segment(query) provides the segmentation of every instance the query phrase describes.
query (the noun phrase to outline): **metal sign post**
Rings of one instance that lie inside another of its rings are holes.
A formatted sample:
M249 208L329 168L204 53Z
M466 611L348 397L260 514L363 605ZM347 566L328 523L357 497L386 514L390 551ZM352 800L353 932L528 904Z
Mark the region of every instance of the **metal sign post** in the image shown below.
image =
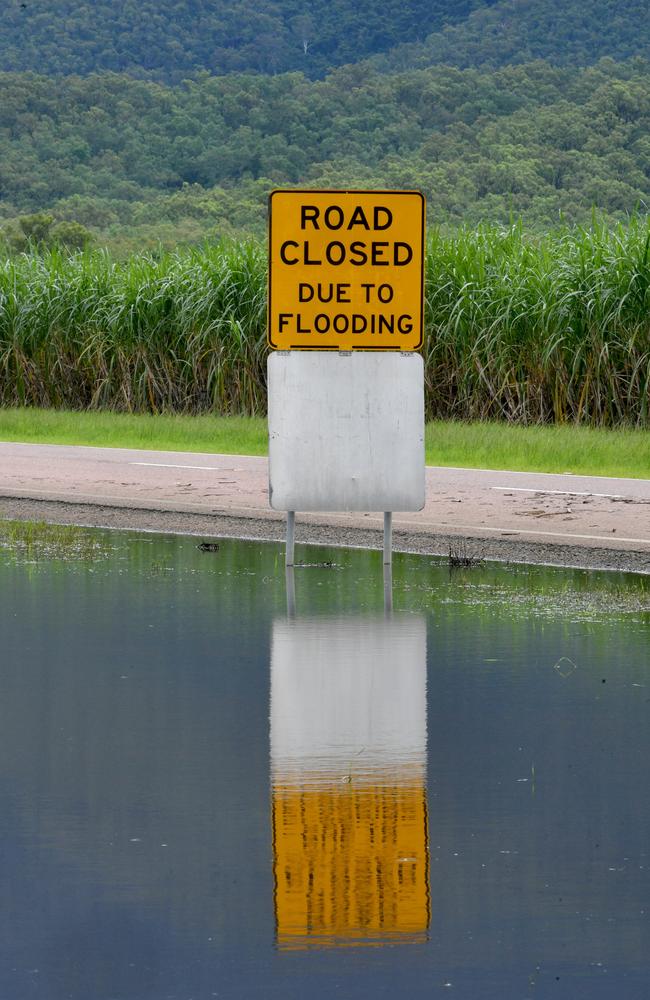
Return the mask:
M388 511L384 513L384 538L383 561L384 565L392 565L392 512Z
M293 567L294 563L294 554L295 522L295 513L292 509L287 512L287 529L286 536L285 559L285 565L288 567Z

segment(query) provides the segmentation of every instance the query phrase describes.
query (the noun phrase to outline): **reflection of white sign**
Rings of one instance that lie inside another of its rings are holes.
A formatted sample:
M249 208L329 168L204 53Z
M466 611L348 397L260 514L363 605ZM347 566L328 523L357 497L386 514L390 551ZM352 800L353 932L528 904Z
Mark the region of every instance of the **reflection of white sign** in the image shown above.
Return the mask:
M271 745L274 896L278 945L284 949L425 941L430 915L425 772L426 740L426 632L423 618L406 616L386 620L341 618L274 622L271 659Z
M268 359L268 403L270 502L273 509L292 511L410 511L424 507L424 387L422 356L392 352L387 354L358 353L347 355L324 352L291 352L286 354L272 353Z
M403 763L423 763L426 746L426 625L421 617L411 615L387 619L365 618L306 619L274 622L271 658L271 754L274 771L297 766L300 771L324 769L349 774L351 760L359 771L374 767L395 767Z

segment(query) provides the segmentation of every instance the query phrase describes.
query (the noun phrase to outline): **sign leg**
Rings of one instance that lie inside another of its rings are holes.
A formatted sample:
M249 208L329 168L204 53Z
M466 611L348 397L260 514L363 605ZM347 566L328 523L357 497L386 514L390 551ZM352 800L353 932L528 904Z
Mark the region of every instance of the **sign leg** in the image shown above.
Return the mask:
M384 565L392 565L392 512L384 512L384 539L383 562Z
M391 616L393 609L392 586L392 566L389 564L385 564L383 568L384 580L384 611L386 616Z
M286 541L285 562L285 566L289 567L294 565L294 546L295 524L295 511L287 511L287 526Z

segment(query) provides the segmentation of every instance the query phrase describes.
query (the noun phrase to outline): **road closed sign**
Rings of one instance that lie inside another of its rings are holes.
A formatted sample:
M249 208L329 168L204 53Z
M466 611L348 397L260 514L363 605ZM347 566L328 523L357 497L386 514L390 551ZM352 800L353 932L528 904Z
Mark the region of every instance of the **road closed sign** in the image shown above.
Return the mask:
M270 347L281 350L368 350L415 351L421 347L423 334L423 257L425 206L423 194L415 191L334 191L278 190L271 193L269 212L269 267L268 338Z

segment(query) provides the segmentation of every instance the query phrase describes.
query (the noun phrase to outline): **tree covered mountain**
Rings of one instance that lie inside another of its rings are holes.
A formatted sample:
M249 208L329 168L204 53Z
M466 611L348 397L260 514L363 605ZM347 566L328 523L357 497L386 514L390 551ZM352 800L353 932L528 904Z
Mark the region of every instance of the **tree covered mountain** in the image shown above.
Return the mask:
M71 224L86 226L101 241L124 246L184 241L263 230L267 192L274 186L416 187L427 194L431 223L504 222L518 214L535 227L588 220L594 208L611 220L648 209L650 199L650 36L646 0L422 0L266 0L261 4L252 0L7 0L0 48L0 226L14 248L58 234L82 244L89 236Z
M266 0L62 0L5 0L0 38L0 70L7 72L29 71L58 75L122 72L138 77L175 83L204 69L213 75L231 72L273 73L298 70L311 77L323 76L331 68L383 53L377 64L391 70L434 64L493 67L543 58L553 63L584 66L606 56L621 60L637 56L650 58L648 0L440 0Z
M623 61L635 56L650 60L650 10L647 0L568 0L562 4L555 0L501 0L494 4L481 5L456 24L448 24L441 30L435 30L425 41L402 45L376 59L376 67L392 70L437 64L453 65L461 68L472 67L493 68L506 65L515 65L543 59L553 64L582 67L596 62L604 56Z
M102 71L125 72L135 76L177 82L204 69L215 75L233 71L270 72L300 70L311 76L321 75L333 66L355 61L407 41L422 39L446 25L464 20L477 5L485 6L494 0L385 0L380 4L371 0L145 0L9 0L3 6L3 29L0 39L0 69L7 71L32 71L54 75L87 74Z

